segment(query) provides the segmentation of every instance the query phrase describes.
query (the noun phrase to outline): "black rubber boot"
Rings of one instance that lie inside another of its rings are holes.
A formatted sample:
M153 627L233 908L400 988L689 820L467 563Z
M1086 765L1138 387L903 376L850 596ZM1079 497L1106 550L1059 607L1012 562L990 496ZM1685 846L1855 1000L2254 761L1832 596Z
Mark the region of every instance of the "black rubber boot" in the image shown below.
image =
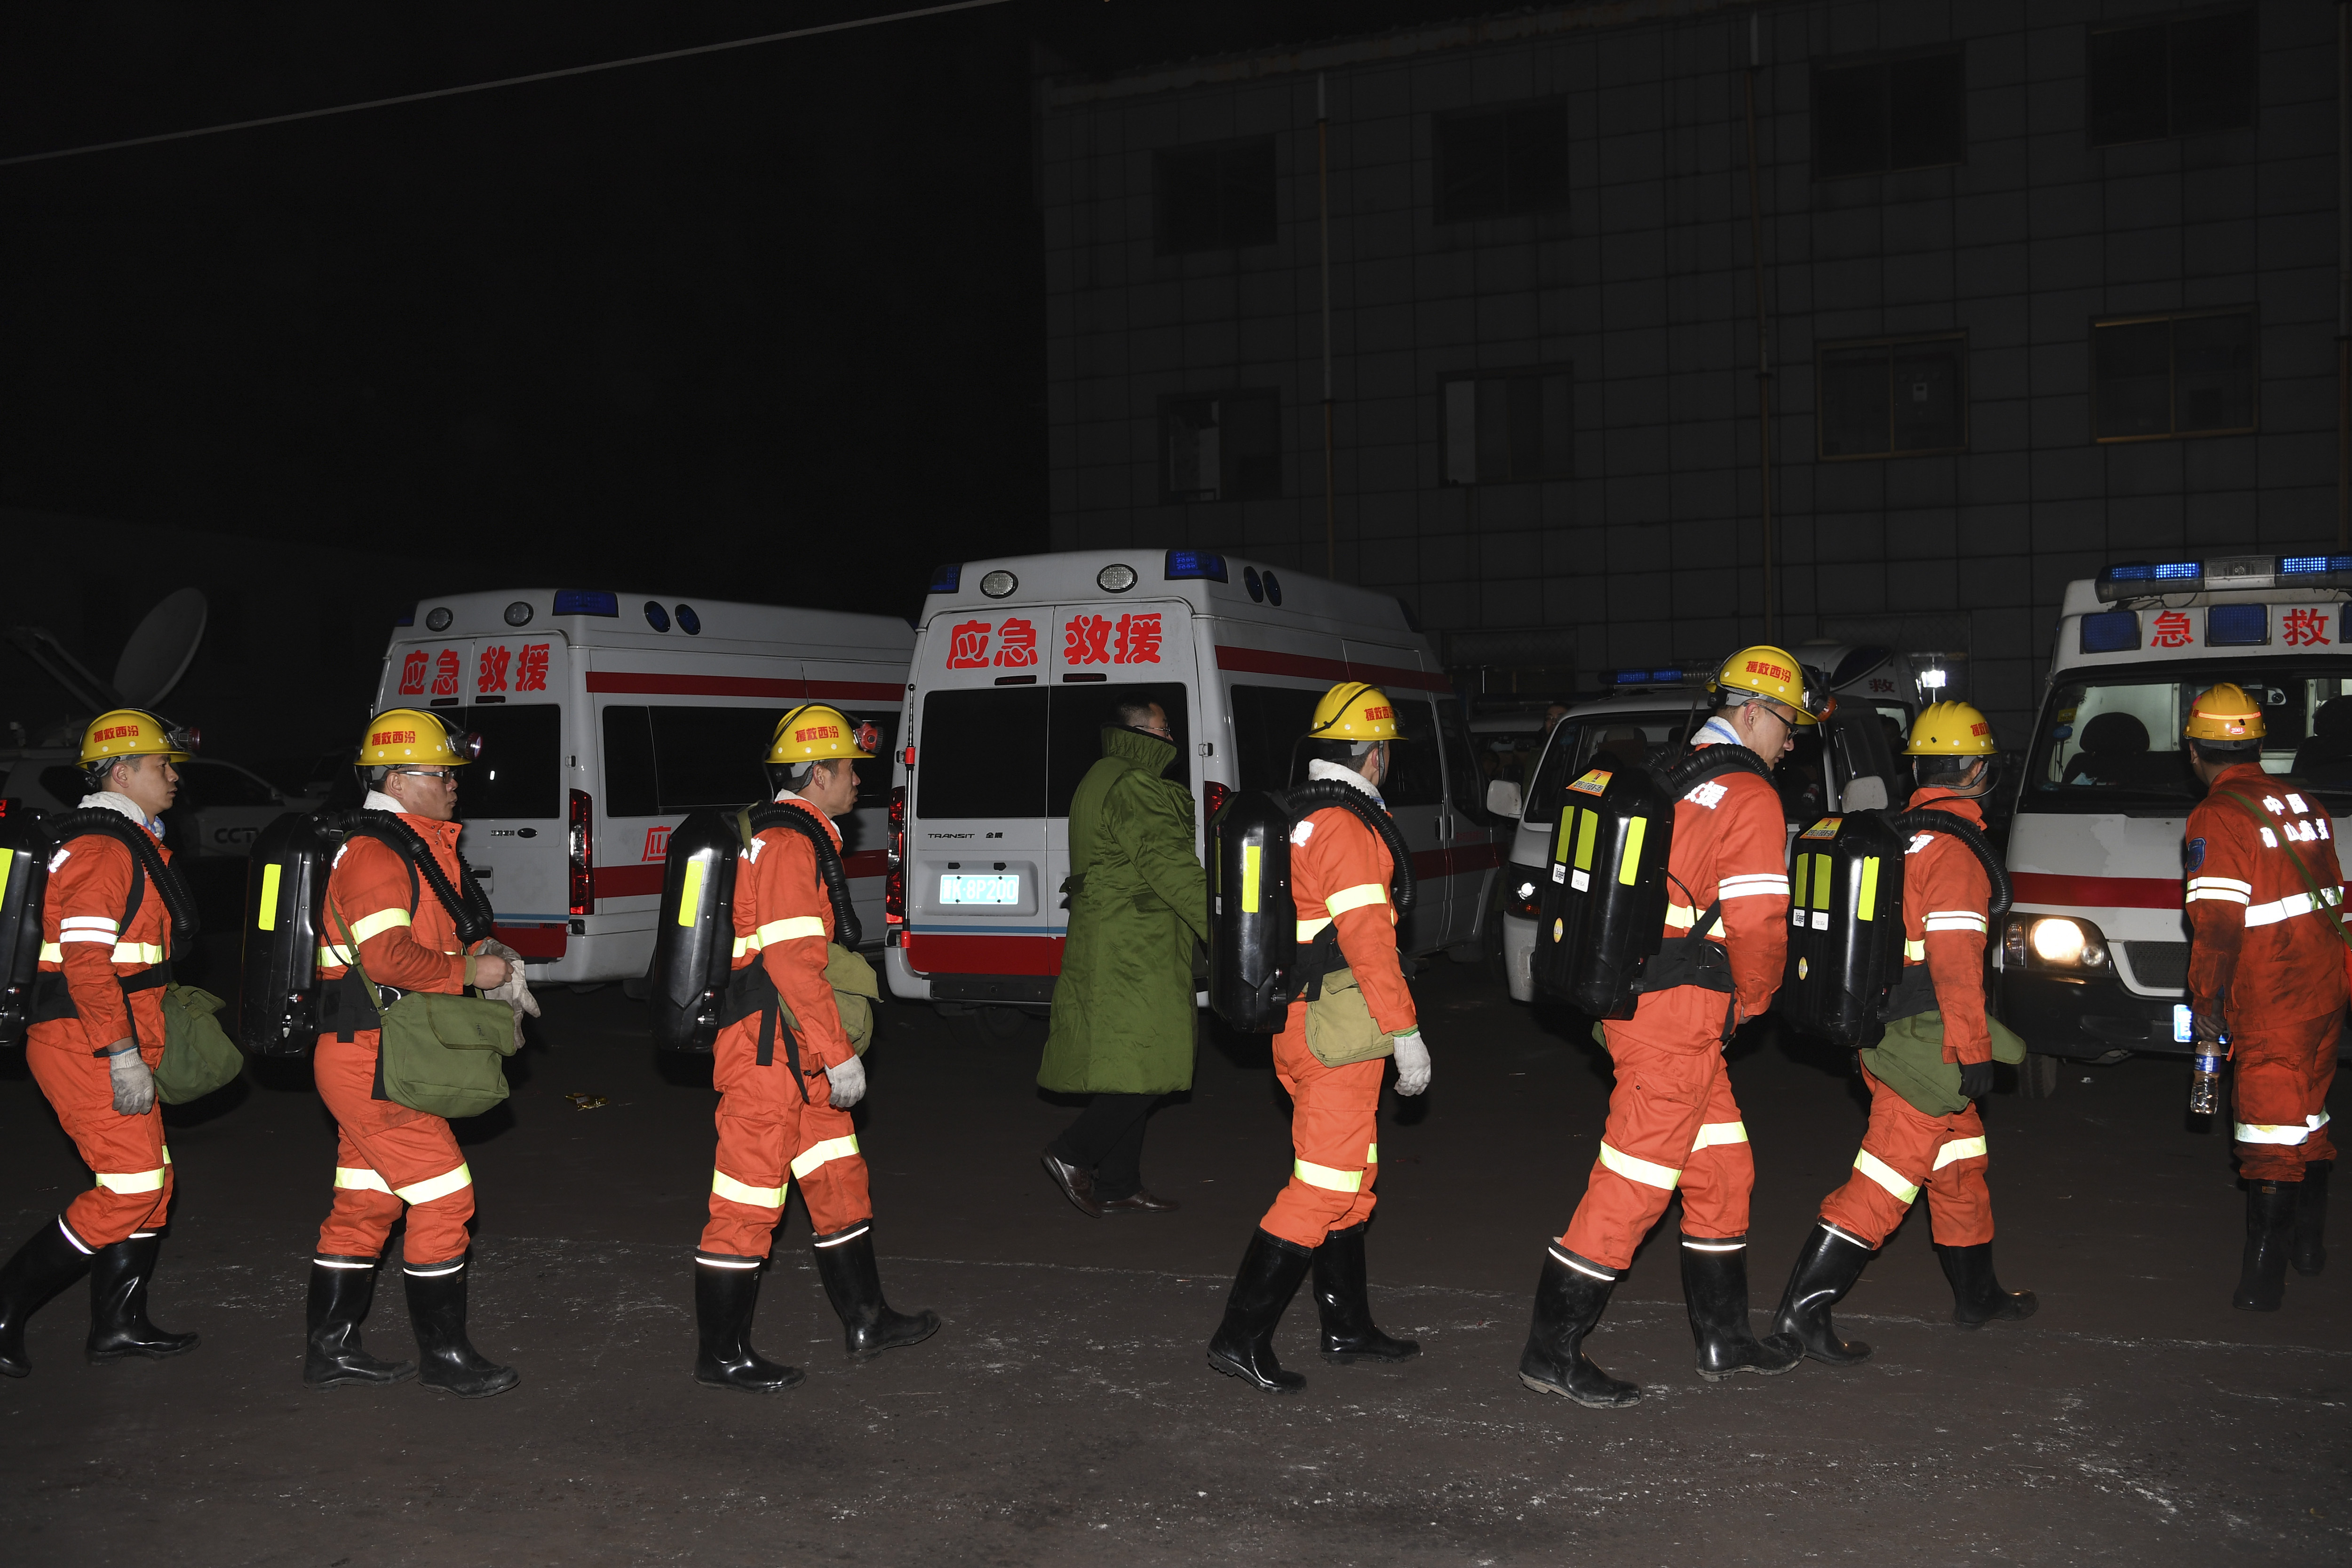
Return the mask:
M1805 1356L1832 1366L1853 1365L1868 1358L1872 1349L1865 1342L1841 1340L1834 1327L1831 1309L1853 1285L1875 1250L1825 1224L1817 1224L1798 1257L1774 1319L1775 1336L1789 1335L1801 1346Z
M32 1370L24 1342L25 1329L33 1312L89 1270L90 1256L69 1239L59 1218L47 1222L21 1246L0 1270L0 1374L22 1379Z
M2296 1273L2315 1277L2324 1270L2326 1258L2324 1232L2328 1182L2333 1162L2324 1161L2305 1164L2303 1182L2299 1184L2293 1228L2291 1260Z
M1325 1360L1345 1365L1362 1358L1392 1363L1412 1359L1421 1352L1417 1342L1389 1337L1375 1325L1369 1307L1365 1245L1369 1219L1347 1229L1329 1233L1312 1256L1314 1291L1320 1316L1320 1352Z
M2298 1203L2297 1184L2261 1181L2247 1184L2247 1237L2242 1258L2242 1276L2231 1302L2239 1310L2274 1311L2281 1308L2292 1237L2292 1226Z
M868 1221L832 1237L816 1238L814 1258L829 1301L844 1324L845 1350L852 1355L866 1360L889 1349L912 1345L931 1337L942 1324L937 1312L925 1309L910 1316L894 1311L885 1301Z
M371 1306L377 1278L376 1258L335 1256L314 1258L309 1278L306 1351L302 1378L305 1387L321 1389L353 1385L389 1386L417 1375L415 1363L383 1361L364 1351L359 1329Z
M1559 1394L1587 1407L1601 1409L1626 1407L1641 1401L1640 1385L1610 1377L1583 1354L1580 1344L1598 1321L1617 1280L1614 1272L1554 1246L1548 1251L1536 1290L1530 1333L1519 1364L1520 1382L1537 1392Z
M695 1268L695 1300L699 1344L693 1374L701 1384L755 1394L772 1394L802 1383L804 1374L798 1369L768 1361L750 1345L750 1332L759 1289L761 1268L720 1266L698 1258Z
M127 1238L99 1249L90 1258L91 1321L86 1346L87 1359L97 1364L134 1357L163 1360L197 1349L201 1338L196 1333L172 1333L155 1327L147 1318L148 1286L156 1267L161 1247L161 1236L149 1235Z
M1953 1322L1961 1329L1973 1330L1994 1321L2015 1321L2032 1317L2038 1309L2038 1300L2032 1291L2005 1291L1995 1276L1989 1242L1961 1247L1937 1244L1935 1249L1954 1293Z
M1700 1376L1708 1381L1722 1381L1742 1372L1773 1376L1792 1370L1803 1358L1804 1347L1796 1338L1777 1333L1760 1342L1753 1332L1745 1266L1746 1237L1696 1237L1685 1234L1681 1237L1681 1274Z
M1255 1232L1238 1271L1223 1318L1207 1348L1210 1366L1269 1393L1296 1393L1306 1386L1304 1375L1282 1369L1272 1348L1273 1332L1308 1268L1315 1251L1259 1229Z
M420 1352L420 1382L425 1387L467 1398L485 1398L507 1392L520 1383L519 1372L484 1358L471 1344L467 1332L468 1265L462 1258L454 1265L425 1265L431 1272L404 1271L405 1295Z

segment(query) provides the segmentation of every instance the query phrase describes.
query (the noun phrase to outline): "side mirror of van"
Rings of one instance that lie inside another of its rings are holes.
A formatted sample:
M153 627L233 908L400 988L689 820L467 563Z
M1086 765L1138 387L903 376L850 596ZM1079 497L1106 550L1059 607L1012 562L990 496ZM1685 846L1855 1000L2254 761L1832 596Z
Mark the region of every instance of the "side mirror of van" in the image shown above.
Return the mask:
M1862 775L1850 780L1845 785L1842 797L1842 810L1849 814L1860 811L1885 809L1889 803L1886 781L1876 775Z
M1488 781L1485 804L1486 812L1491 816L1503 818L1517 819L1521 816L1524 805L1521 785L1507 779L1497 778Z

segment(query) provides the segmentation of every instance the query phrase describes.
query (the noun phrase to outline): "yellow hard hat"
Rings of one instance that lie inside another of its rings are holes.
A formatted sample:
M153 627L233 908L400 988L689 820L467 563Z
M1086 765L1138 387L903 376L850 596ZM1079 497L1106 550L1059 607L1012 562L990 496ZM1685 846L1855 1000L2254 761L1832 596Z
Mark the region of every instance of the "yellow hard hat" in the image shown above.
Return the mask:
M2186 738L2231 749L2251 749L2266 732L2261 710L2242 687L2232 683L2221 683L2200 694L2194 700L2183 732Z
M1344 682L1331 687L1318 703L1307 739L1362 742L1402 740L1393 704L1381 689L1361 682Z
M357 754L357 765L363 768L418 765L466 766L478 758L481 749L481 736L472 732L452 735L440 717L429 711L408 708L397 708L382 711L370 721Z
M1905 754L1972 756L1991 755L1998 750L1986 717L1971 705L1958 701L1940 701L1928 705L1914 721Z
M100 715L85 731L79 759L84 765L110 759L154 754L173 763L186 761L200 747L200 733L194 730L176 728L156 714L142 710L121 709Z
M1830 712L1832 705L1822 678L1784 648L1772 645L1756 645L1736 652L1721 665L1708 684L1707 692L1720 703L1747 701L1759 696L1773 700L1792 710L1792 722L1800 726L1816 724Z
M869 759L876 753L870 749L880 741L876 725L852 720L837 709L821 704L806 704L790 710L778 721L765 762L771 764L793 764L831 758Z

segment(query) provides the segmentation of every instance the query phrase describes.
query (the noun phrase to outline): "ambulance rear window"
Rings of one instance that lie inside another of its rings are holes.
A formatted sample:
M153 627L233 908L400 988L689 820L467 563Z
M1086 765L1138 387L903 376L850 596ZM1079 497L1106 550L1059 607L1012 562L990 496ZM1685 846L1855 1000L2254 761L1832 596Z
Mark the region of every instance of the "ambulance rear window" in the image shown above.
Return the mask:
M479 759L462 772L458 793L458 815L468 820L520 818L544 819L562 817L565 804L561 750L561 706L551 703L508 706L482 706L465 710L453 727L479 731L484 740Z
M1090 683L1070 687L932 691L925 699L915 787L915 813L925 819L1066 817L1072 796L1084 775L1102 755L1100 734L1121 701L1158 702L1167 714L1177 742L1175 758L1163 776L1189 788L1193 748L1189 737L1189 692L1182 683Z

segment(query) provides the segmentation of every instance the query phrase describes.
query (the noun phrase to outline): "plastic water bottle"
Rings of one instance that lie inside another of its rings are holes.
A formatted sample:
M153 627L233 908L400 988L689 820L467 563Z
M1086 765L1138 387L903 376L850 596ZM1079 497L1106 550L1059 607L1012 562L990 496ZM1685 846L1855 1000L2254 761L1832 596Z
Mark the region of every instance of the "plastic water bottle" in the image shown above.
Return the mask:
M2196 1047L2188 1109L2192 1115L2211 1116L2220 1111L2220 1082L2225 1045L2215 1042L2199 1042Z

